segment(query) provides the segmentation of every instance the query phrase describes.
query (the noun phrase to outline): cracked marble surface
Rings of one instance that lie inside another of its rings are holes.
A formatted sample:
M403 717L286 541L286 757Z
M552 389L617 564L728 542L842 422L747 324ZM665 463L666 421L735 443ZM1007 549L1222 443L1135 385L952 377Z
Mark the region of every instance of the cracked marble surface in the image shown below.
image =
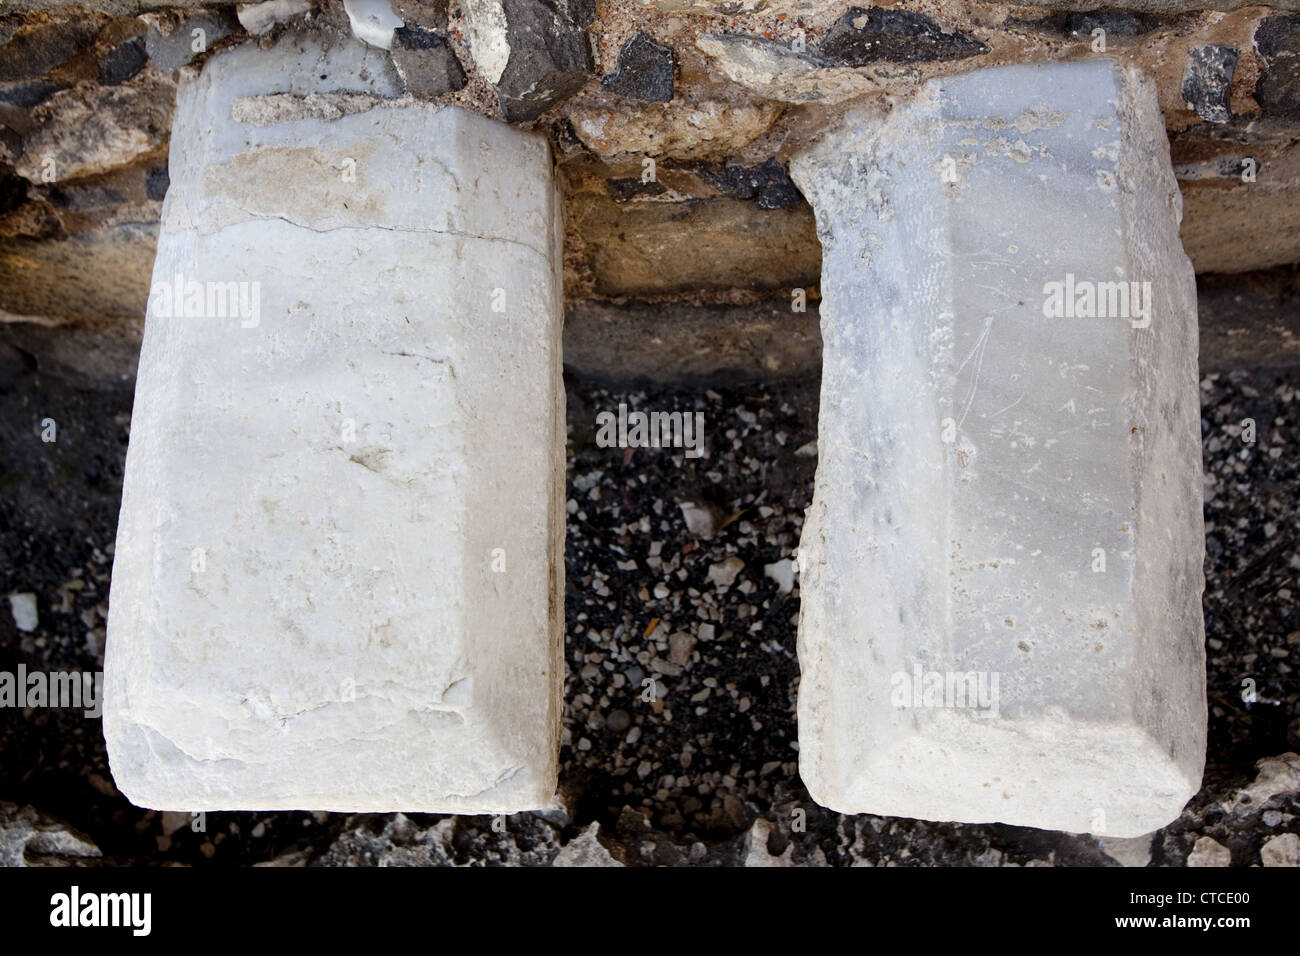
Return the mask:
M246 283L259 308L251 321L232 314L151 315L146 324L114 573L114 614L108 626L105 731L116 785L139 805L177 810L282 808L499 812L544 806L554 793L558 744L563 530L558 207L546 141L459 110L378 110L326 122L310 117L254 128L231 118L228 87L291 86L318 69L341 78L348 69L298 48L246 63L240 51L211 59L198 80L182 84L155 280L202 289ZM354 178L333 167L339 157L356 157Z

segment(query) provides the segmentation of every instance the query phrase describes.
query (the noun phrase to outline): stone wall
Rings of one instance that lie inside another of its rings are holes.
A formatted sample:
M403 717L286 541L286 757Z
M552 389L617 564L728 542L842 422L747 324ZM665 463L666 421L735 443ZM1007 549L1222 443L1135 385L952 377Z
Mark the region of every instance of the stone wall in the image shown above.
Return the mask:
M579 372L607 378L784 375L815 371L819 360L816 314L821 254L812 210L787 176L788 159L845 109L868 102L886 110L928 77L1013 62L1111 57L1154 76L1185 207L1181 239L1201 278L1204 368L1293 361L1299 353L1294 266L1300 257L1300 0L1263 5L1144 0L1105 10L1091 0L1020 5L932 0L885 9L818 0L610 0L396 0L392 6L405 25L368 52L382 76L380 96L258 97L242 106L251 122L312 112L325 116L389 105L462 106L549 135L565 200L566 362ZM214 48L312 32L332 44L359 45L343 2L284 0L242 5L194 2L184 9L161 0L93 0L79 6L47 0L15 0L0 25L0 336L45 367L71 373L128 375L143 319L163 194L177 71L198 69Z

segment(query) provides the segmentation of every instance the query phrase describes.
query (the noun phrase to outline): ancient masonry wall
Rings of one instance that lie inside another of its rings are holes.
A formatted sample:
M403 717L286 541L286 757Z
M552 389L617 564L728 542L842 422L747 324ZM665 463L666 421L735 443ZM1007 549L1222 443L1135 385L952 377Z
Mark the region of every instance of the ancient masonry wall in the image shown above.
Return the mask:
M367 4L279 0L258 4L195 3L183 8L158 0L96 0L76 6L48 0L13 0L0 17L0 339L47 370L90 380L134 374L161 214L177 79L219 49L248 42L268 47L310 34L325 46L352 47L365 35L378 77L370 92L307 97L252 97L240 106L249 117L336 116L384 105L435 109L451 103L550 138L565 206L565 362L573 370L610 379L808 375L819 367L818 301L821 254L811 208L787 174L791 157L852 108L889 109L932 77L1011 63L1109 58L1154 78L1183 202L1182 242L1199 276L1202 369L1294 362L1300 354L1296 269L1300 245L1300 2L1286 0L1270 5L1142 0L1103 10L1090 0L1019 5L930 0L879 8L825 0L549 0L395 0L393 22L374 17Z

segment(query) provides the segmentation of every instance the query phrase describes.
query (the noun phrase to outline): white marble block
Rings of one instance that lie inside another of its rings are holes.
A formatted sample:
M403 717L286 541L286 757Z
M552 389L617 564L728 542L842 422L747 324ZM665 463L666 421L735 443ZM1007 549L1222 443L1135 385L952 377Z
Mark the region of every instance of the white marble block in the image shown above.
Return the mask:
M563 620L564 454L559 203L546 140L461 111L375 105L395 90L386 57L351 39L326 51L290 37L268 52L249 45L218 56L180 90L170 155L171 176L139 369L112 583L106 662L105 734L115 783L137 805L168 810L286 809L503 813L545 806L555 792L560 729Z
M1098 61L981 70L930 82L892 111L853 113L792 164L793 176L814 207L824 251L821 318L825 343L815 497L802 536L799 724L801 773L814 799L835 810L1133 836L1174 819L1201 782L1207 722L1201 601L1203 544L1195 286L1179 237L1181 207L1153 85L1136 73Z

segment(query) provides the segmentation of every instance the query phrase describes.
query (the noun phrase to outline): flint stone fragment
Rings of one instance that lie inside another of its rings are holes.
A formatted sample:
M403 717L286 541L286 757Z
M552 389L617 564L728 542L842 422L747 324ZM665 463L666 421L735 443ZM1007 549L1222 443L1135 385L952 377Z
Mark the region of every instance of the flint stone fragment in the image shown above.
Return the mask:
M1292 120L1300 119L1300 13L1268 17L1261 20L1255 34L1254 41L1256 48L1265 61L1266 67L1256 85L1255 98L1266 115L1273 115Z
M60 84L42 79L7 83L0 83L0 104L27 109L40 103L54 93L66 87Z
M821 58L835 65L857 67L881 60L898 63L957 60L987 53L987 47L980 41L959 33L945 33L936 21L927 16L909 11L874 8L850 7L830 29L818 49Z
M102 85L110 86L122 83L139 73L148 63L145 40L143 36L133 36L110 49L99 60L99 80Z
M1221 124L1229 122L1232 116L1229 105L1229 91L1237 59L1237 52L1232 46L1210 45L1189 49L1181 90L1182 97L1200 117L1208 122Z
M275 809L505 813L546 806L555 790L559 734L563 596L564 470L559 205L546 140L455 109L377 108L327 121L312 116L259 126L232 119L234 101L262 94L384 93L383 54L353 41L324 50L288 36L270 52L250 44L217 55L180 87L151 303L141 356L113 574L106 657L104 730L115 783L137 805L166 810ZM199 289L198 304L176 317L179 286Z
M1178 237L1179 199L1153 83L1103 60L982 70L930 82L886 118L862 110L792 163L792 176L815 208L823 250L821 310L824 356L815 495L801 539L800 774L817 802L841 812L1013 824L1131 838L1175 819L1202 779L1207 719L1201 607L1203 540L1195 284ZM1067 317L1056 317L1059 291L1077 279L1106 294L1104 308L1080 293ZM1146 282L1145 304L1123 307L1117 283Z
M1007 26L1027 27L1037 32L1062 36L1089 42L1094 38L1094 31L1103 31L1107 44L1117 39L1127 39L1143 35L1157 29L1162 23L1157 17L1126 11L1099 10L1087 12L1069 12L1054 14L1034 20L1008 19Z
M760 209L776 209L799 205L805 200L795 185L790 181L786 167L773 157L755 166L746 167L738 165L712 166L700 166L700 175L713 185L734 198L745 199L754 199Z
M674 90L675 54L671 47L661 45L645 34L639 32L624 43L620 50L615 71L603 77L601 83L603 88L616 95L648 101L666 102L672 99Z
M502 117L509 122L529 122L577 92L592 76L594 65L586 28L596 19L593 0L467 0L466 11L471 49L479 71L497 90Z
M169 174L167 168L163 165L148 172L146 180L146 195L150 200L159 201L164 200L169 183Z
M662 195L667 191L658 181L643 181L639 178L618 178L606 180L606 185L610 196L615 202L622 203L628 202L640 197L652 197Z
M421 98L433 98L462 89L466 81L465 74L453 50L443 37L431 31L409 27L396 30L391 52L392 60L408 91Z

